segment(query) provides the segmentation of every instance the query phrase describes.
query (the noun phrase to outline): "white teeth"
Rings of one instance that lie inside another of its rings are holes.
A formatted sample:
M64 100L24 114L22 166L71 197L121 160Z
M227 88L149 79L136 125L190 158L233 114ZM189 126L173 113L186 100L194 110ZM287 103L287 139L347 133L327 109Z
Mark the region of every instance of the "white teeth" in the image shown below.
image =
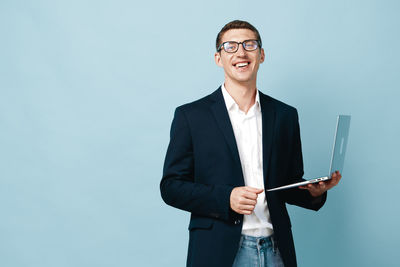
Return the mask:
M239 63L235 65L238 67L243 67L248 65L248 63L246 62L244 63Z

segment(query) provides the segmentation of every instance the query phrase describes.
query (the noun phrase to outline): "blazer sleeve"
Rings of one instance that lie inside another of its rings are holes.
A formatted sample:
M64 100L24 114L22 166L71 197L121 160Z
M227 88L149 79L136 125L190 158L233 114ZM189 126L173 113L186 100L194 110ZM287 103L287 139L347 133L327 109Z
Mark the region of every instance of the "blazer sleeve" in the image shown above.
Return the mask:
M221 219L230 221L232 212L230 208L230 196L233 186L212 184L204 184L196 182L194 168L194 154L192 141L192 137L188 121L182 106L176 109L171 127L170 140L165 159L163 170L163 174L160 186L161 195L166 204L170 205L179 209L191 212L197 215Z
M326 200L327 196L327 191L322 195L318 197L314 197L310 194L308 190L296 188L286 190L282 190L285 195L285 199L287 203L314 210L319 210L324 204ZM300 180L306 180L302 178L304 173L303 166L302 150L301 146L300 129L298 119L298 114L296 109L294 115L293 121L294 125L293 141L292 154L290 162L290 176L293 180L293 182L297 182Z

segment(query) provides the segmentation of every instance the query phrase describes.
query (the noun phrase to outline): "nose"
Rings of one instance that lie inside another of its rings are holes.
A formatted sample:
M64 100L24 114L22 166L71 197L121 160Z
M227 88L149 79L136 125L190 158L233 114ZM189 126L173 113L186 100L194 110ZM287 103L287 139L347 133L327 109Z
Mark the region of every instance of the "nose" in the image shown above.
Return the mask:
M240 44L239 45L237 52L236 52L238 56L245 55L246 51L244 48L242 43Z

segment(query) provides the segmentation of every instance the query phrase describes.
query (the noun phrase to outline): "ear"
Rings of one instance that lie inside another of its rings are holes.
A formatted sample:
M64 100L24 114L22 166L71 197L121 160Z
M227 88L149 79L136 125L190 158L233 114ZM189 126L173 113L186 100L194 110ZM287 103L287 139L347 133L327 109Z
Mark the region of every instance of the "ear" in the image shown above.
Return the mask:
M223 67L221 56L220 52L216 52L214 55L214 59L216 64L221 67Z
M263 48L261 48L260 53L261 54L260 57L261 55L260 62L261 63L263 63L265 59L265 53Z

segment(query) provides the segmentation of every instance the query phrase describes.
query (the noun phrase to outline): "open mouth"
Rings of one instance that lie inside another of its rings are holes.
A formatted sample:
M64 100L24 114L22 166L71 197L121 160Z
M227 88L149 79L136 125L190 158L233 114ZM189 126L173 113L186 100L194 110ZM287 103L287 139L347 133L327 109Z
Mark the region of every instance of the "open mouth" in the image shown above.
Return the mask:
M240 62L233 65L234 66L239 69L245 68L250 65L250 62L248 61L246 62Z

